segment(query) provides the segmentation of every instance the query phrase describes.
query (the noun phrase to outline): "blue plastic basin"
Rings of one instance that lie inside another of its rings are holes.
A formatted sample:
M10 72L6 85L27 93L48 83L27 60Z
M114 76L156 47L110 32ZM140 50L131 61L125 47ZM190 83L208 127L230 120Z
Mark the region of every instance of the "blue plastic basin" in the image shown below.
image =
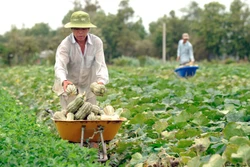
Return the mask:
M195 75L196 74L196 70L200 67L196 66L185 66L177 68L176 67L175 72L176 72L178 76L183 77L191 77Z

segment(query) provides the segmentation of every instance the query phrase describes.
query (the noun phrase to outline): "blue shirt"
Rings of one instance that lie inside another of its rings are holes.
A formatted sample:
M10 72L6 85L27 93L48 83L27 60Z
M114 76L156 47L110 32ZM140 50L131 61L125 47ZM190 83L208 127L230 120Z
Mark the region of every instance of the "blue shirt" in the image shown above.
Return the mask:
M180 40L178 43L177 56L180 56L180 64L184 64L190 62L190 61L194 61L193 49L192 44L188 41L185 43L183 43L183 40Z

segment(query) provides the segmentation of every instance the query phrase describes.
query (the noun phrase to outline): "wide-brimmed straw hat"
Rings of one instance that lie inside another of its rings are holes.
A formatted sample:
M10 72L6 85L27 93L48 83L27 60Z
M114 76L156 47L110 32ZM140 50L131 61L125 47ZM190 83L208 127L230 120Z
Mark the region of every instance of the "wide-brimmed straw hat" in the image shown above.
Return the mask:
M71 15L70 22L64 25L65 28L95 28L96 26L90 22L90 18L88 13L82 11L79 11L75 12Z

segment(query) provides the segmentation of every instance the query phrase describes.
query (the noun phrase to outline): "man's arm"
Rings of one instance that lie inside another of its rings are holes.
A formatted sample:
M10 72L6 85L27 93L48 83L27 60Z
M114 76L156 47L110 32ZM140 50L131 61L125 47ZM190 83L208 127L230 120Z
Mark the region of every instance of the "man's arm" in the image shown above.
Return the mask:
M56 55L56 60L54 68L55 72L55 76L60 79L61 83L64 88L65 91L65 87L66 88L68 84L66 76L67 72L67 65L69 61L67 48L64 46L60 45L57 50Z
M97 45L97 50L95 58L95 66L97 79L97 83L102 84L107 84L109 81L109 76L108 71L105 60L103 47L103 43L100 38L96 43Z
M193 63L195 61L193 53L193 48L191 43L190 45L189 54L191 62Z
M179 61L180 60L180 56L177 56L177 59L175 60Z
M180 49L181 45L180 47L180 41L178 42L177 53L177 59L175 60L179 61L180 59Z

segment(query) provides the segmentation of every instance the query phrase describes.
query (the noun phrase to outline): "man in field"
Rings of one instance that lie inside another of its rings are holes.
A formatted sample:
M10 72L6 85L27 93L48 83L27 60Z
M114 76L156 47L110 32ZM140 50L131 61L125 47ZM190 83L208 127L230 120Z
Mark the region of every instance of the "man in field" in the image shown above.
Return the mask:
M80 93L86 92L86 101L96 105L96 96L91 92L90 88L90 84L94 82L105 85L109 82L109 78L108 71L105 61L103 46L103 42L99 37L95 35L90 33L90 28L95 28L96 26L90 22L89 14L82 11L77 11L72 14L71 18L69 23L65 24L64 28L71 28L72 33L63 40L58 47L56 53L56 60L54 68L55 72L56 79L54 84L53 89L60 97L61 106L63 111L66 107L75 97L68 96L65 92L69 84L74 84L77 88Z
M180 63L180 65L193 65L195 60L194 61L193 49L192 44L188 41L189 39L189 35L187 33L183 33L182 35L182 39L181 40L180 39L178 43L177 56L177 61L181 62Z

